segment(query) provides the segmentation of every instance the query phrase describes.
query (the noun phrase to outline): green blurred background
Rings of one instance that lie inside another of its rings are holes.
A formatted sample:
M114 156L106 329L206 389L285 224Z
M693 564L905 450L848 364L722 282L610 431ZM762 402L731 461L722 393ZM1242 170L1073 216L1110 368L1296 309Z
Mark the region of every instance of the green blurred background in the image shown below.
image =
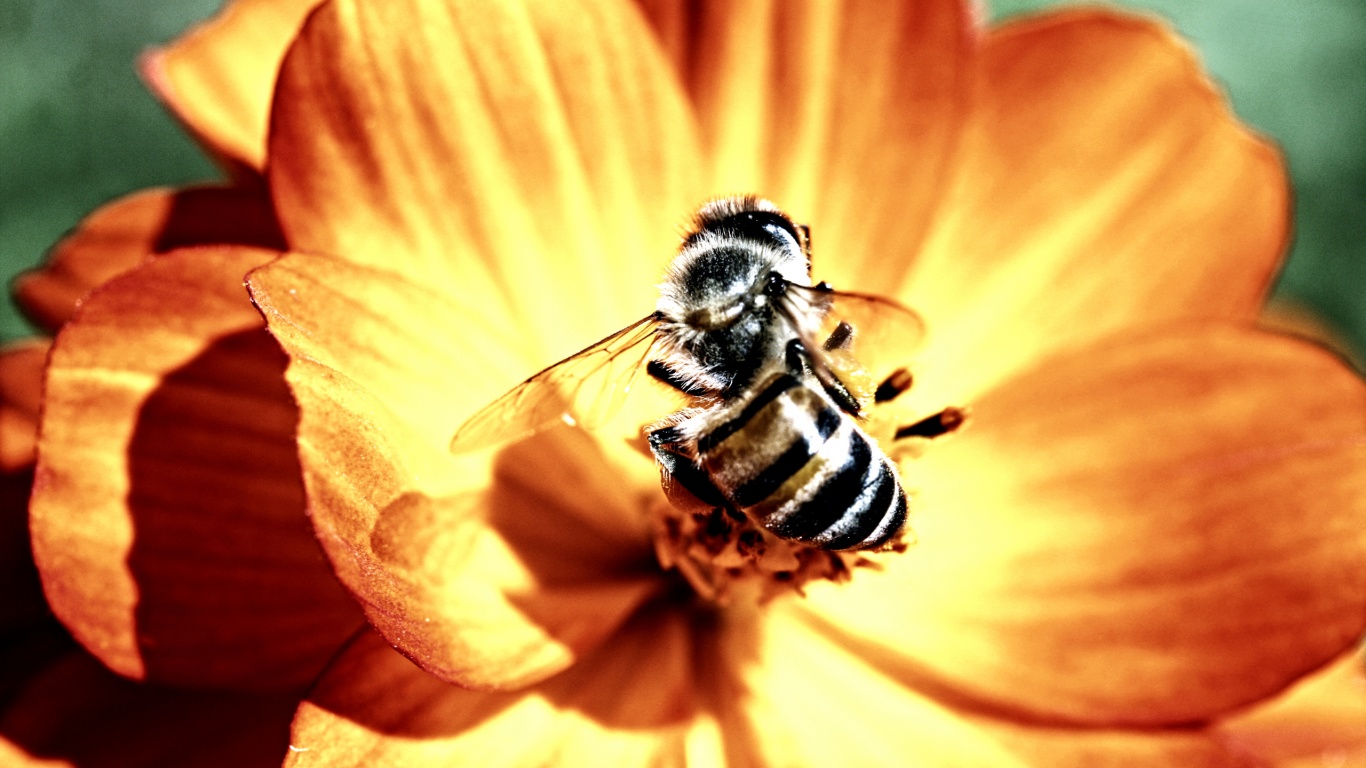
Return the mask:
M0 266L6 278L39 262L48 247L92 208L118 195L146 186L179 184L215 178L216 172L135 78L134 60L145 47L163 42L216 10L220 0L0 0ZM1278 287L1278 297L1310 307L1359 350L1366 350L1366 0L1136 0L1118 5L1166 17L1191 40L1244 119L1285 147L1295 186L1297 222L1293 253ZM1061 4L1058 0L988 0L991 15L997 19ZM29 329L9 302L0 305L0 337L13 340Z

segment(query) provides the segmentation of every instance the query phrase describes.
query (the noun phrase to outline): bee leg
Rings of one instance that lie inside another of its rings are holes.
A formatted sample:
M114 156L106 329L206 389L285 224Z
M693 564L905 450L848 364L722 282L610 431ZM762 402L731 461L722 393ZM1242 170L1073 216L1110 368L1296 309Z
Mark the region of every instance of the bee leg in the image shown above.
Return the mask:
M805 347L799 339L793 339L788 342L785 352L785 361L790 374L799 378L812 373L813 370L809 363L809 354Z
M874 396L875 403L882 403L890 401L900 396L912 386L913 378L909 370L903 367L896 370L879 385Z
M841 321L832 332L822 346L826 351L830 351L840 349L847 349L852 343L854 335L854 327L847 322Z
M787 344L786 359L789 371L794 376L801 377L809 374L817 377L825 391L842 410L857 417L863 417L863 412L857 399L839 379L831 373L824 376L816 375L815 370L810 361L810 355L799 339L793 339Z
M695 464L691 457L684 452L680 445L680 436L676 427L666 427L649 432L647 438L651 451L666 473L700 501L714 507L729 507L727 501L710 479L705 470Z
M895 439L899 440L911 438L918 438L929 439L938 437L955 431L963 425L967 418L967 412L964 408L950 407L910 425L900 427L895 434Z

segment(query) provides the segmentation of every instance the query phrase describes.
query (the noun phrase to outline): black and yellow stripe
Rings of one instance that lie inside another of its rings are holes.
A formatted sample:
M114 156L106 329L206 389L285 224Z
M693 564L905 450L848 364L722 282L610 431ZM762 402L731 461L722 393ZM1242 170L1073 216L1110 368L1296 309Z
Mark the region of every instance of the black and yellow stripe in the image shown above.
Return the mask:
M753 395L729 408L729 416L698 439L698 451L703 466L718 490L742 511L776 535L831 550L874 548L888 542L902 527L906 518L906 498L894 468L869 437L818 388L806 385L789 373L771 377Z

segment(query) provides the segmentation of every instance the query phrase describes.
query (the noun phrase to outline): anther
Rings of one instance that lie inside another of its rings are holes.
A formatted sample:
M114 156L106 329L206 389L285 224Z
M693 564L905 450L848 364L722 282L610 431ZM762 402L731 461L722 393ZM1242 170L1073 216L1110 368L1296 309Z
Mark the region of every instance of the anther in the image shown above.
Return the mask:
M949 407L940 412L913 424L899 428L894 435L897 440L913 437L935 438L957 430L966 421L967 415L965 410L957 407Z
M874 396L875 402L882 403L890 401L901 395L913 385L913 377L909 370L903 367L896 370L879 385Z

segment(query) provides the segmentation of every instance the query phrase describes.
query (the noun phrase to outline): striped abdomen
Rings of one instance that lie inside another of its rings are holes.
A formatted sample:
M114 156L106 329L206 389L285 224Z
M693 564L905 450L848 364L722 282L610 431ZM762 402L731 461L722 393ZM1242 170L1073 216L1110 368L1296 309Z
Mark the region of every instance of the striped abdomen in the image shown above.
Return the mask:
M714 425L698 439L698 451L703 466L715 486L742 511L775 535L830 550L875 548L887 542L901 530L906 518L906 498L893 465L848 414L840 410L822 390L805 385L789 373L772 377L747 398L726 409Z

